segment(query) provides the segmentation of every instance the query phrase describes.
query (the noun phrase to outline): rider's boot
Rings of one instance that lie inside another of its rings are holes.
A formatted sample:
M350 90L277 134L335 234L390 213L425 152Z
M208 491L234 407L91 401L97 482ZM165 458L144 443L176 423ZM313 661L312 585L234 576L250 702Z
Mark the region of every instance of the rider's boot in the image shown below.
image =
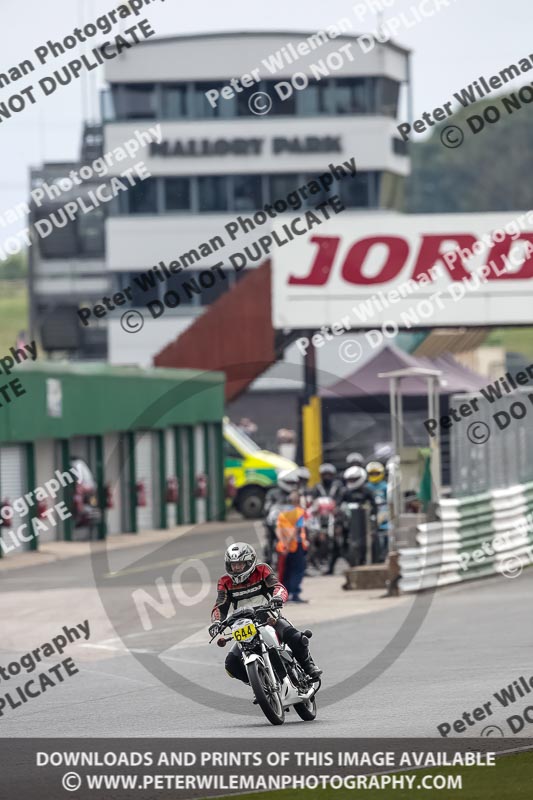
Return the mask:
M323 671L316 665L314 661L309 652L307 658L299 662L308 676L316 680L320 677Z

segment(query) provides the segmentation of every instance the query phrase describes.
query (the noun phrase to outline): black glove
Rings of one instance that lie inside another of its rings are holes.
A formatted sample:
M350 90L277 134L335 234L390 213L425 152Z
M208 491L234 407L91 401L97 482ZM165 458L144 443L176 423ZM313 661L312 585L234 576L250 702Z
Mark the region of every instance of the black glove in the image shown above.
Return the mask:
M220 628L220 626L218 622L216 622L209 626L209 634L211 638L213 638L218 635Z
M281 597L282 596L277 595L272 597L270 604L272 608L281 608L283 605L283 601Z

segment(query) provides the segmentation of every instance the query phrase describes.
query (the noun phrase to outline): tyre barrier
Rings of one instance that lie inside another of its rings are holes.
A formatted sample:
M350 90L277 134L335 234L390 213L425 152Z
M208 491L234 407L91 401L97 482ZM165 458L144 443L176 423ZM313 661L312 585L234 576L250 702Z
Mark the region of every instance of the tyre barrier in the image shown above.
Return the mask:
M501 574L506 577L517 577L525 566L533 562L533 482L468 497L441 500L436 508L440 521L418 524L416 539L418 547L400 548L399 557L401 575L400 588L403 592L413 592Z

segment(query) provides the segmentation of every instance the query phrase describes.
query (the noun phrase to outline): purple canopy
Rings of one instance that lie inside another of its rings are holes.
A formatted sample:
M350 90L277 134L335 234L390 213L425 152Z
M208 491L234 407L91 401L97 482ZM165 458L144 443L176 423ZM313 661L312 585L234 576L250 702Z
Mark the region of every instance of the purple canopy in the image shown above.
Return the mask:
M442 374L440 378L441 384L439 390L440 394L476 392L487 383L487 378L478 374L456 361L451 354L442 355L434 359L414 356L403 351L389 343L350 376L329 387L320 390L319 395L323 397L349 397L389 395L389 379L379 378L377 374L410 367L418 367L441 370ZM427 392L427 382L425 378L409 377L401 380L402 394L413 396L425 396Z

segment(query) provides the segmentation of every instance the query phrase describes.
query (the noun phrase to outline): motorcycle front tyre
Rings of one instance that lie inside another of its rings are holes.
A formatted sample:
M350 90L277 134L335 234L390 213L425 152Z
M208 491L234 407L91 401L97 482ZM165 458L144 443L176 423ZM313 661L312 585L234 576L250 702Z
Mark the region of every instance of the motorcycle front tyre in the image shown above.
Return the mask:
M279 692L277 692L272 689L270 676L264 664L260 661L253 661L246 666L250 684L258 704L271 724L276 725L281 725L285 720L285 713Z

